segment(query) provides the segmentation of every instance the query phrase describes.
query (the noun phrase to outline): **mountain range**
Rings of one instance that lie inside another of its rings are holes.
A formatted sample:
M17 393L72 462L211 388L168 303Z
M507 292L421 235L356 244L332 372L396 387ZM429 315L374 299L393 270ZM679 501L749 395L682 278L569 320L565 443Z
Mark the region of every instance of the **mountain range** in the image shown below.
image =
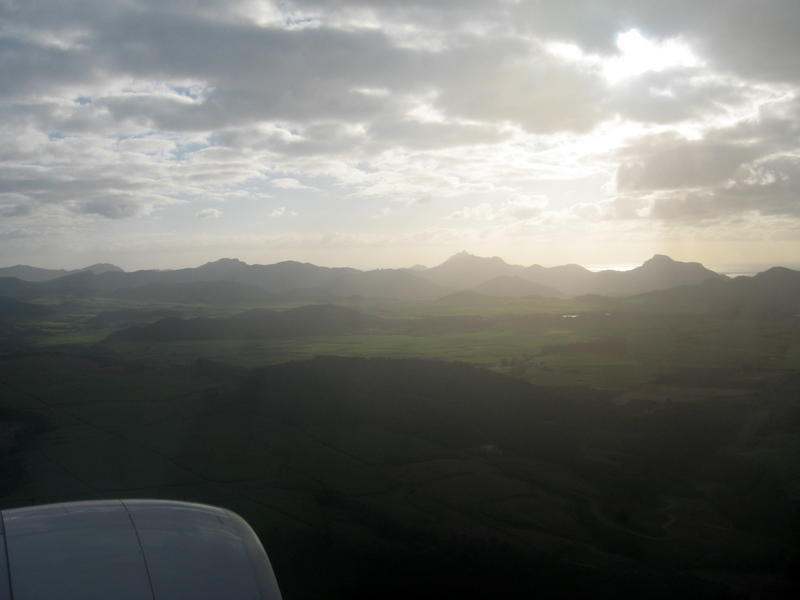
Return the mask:
M72 270L58 269L47 269L23 265L18 265L0 268L0 278L11 277L33 282L42 282L78 273L89 271L95 274L99 274L107 272L122 272L123 270L115 265L107 263L98 263L79 269Z
M638 295L638 298L670 308L675 311L697 310L697 308L713 311L723 316L761 318L788 316L800 316L800 272L782 267L775 267L751 277L742 276L724 280L712 279L706 280L697 285L683 285Z
M196 267L173 270L141 270L128 273L113 265L100 264L73 271L42 269L21 265L0 269L0 295L25 300L39 297L96 296L135 300L185 303L248 304L271 301L283 302L300 301L328 302L354 297L377 298L405 301L432 301L455 293L466 292L493 297L572 297L591 294L615 297L625 297L683 286L709 285L709 289L727 285L729 278L706 268L699 263L676 261L664 255L655 255L640 266L627 271L608 270L595 272L574 264L553 267L512 265L497 257L480 257L462 251L433 268L385 269L363 271L351 268L331 268L293 261L288 261L267 265L251 265L237 259L225 258Z

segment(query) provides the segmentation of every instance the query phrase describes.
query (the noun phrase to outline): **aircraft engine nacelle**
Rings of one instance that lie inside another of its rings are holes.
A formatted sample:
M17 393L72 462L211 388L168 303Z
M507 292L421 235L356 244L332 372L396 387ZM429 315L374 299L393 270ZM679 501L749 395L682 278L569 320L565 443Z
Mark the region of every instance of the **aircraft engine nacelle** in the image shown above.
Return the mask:
M0 600L191 600L280 600L281 596L269 559L255 533L241 517L227 510L206 505L160 500L104 500L56 504L0 511Z

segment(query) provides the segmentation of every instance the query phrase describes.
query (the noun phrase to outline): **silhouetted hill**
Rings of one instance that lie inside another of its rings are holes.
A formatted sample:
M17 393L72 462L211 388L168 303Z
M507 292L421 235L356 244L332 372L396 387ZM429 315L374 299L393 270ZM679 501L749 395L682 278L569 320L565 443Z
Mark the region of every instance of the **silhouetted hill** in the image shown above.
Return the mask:
M30 327L31 322L46 317L53 312L50 308L20 301L10 297L0 295L0 353L10 352L25 347L24 331ZM2 445L2 440L0 440L0 448Z
M359 295L395 295L426 296L433 292L414 292L418 289L431 288L426 282L415 282L413 275L397 271L376 271L364 272L349 268L330 268L292 261L287 261L270 265L249 265L237 259L222 259L191 269L181 269L173 271L140 271L123 275L111 274L98 277L95 285L98 291L115 292L124 288L155 284L169 285L216 281L258 287L271 296L289 299L332 298Z
M196 268L164 273L175 273L179 279L190 281L207 280L229 281L262 287L272 295L292 290L309 290L328 287L346 275L360 271L349 268L335 268L321 267L308 263L288 261L267 265L250 265L236 259L221 259Z
M628 296L681 285L690 285L713 279L725 279L725 277L705 268L700 263L675 261L664 255L656 255L640 266L628 271L608 270L593 272L578 265L569 265L547 268L536 265L525 269L522 276L530 280L556 288L566 295L575 296L591 294L610 296Z
M497 297L524 297L531 296L558 297L562 295L558 290L552 287L524 279L518 276L500 276L485 282L475 287L474 291L488 296Z
M419 275L441 286L460 290L473 288L497 277L518 274L523 267L509 265L499 257L479 257L463 251L448 259L440 265L424 270L418 271Z
M558 290L563 294L570 296L584 294L591 286L593 279L593 273L580 265L568 264L548 268L538 265L534 265L524 268L520 276L530 281L551 287Z
M497 298L472 290L467 290L450 293L437 299L435 303L445 305L476 306L488 304L493 304L497 302Z
M346 274L333 284L328 287L327 291L334 297L346 297L357 296L392 299L406 301L421 301L432 300L448 293L449 289L420 277L418 273L411 273L404 270L384 269L362 272L358 271Z
M436 361L326 357L247 370L197 360L195 364L149 367L93 352L92 356L50 351L2 357L4 406L0 407L1 490L6 505L101 497L166 497L223 505L241 513L266 541L287 597L362 600L406 598L722 599L796 598L798 512L791 490L796 486L797 381L765 380L745 398L627 399L606 392L567 394L462 364Z
M176 311L167 309L157 310L144 310L123 309L119 310L104 311L94 316L86 323L88 327L99 329L127 326L135 324L147 323L151 323L160 319L182 316Z
M752 277L741 276L733 279L721 278L710 279L696 285L684 286L644 294L640 297L662 309L666 308L674 311L687 310L699 310L731 317L768 318L800 315L800 272L782 267L775 267Z
M364 271L348 268L330 268L290 261L267 265L249 265L237 259L221 259L198 267L166 271L145 270L128 273L117 270L108 270L97 274L87 271L65 275L32 286L30 282L0 281L0 294L21 298L89 295L147 301L224 304L265 301L269 299L326 301L355 296L386 298L408 301L433 300L449 291L413 273L398 269L384 269Z
M698 263L687 263L675 261L665 255L656 255L638 267L629 271L610 270L594 272L578 265L572 264L547 268L540 265L525 267L508 264L498 257L486 258L461 252L438 266L419 272L420 276L456 290L474 289L484 294L517 296L532 295L556 296L561 295L574 296L592 294L615 296L625 296L638 294L653 290L698 283L705 280L725 277L705 268ZM547 288L528 294L522 284L506 278L521 279ZM493 291L492 280L496 280L496 286L510 286L503 294Z
M167 341L213 339L245 339L315 335L333 335L360 331L380 320L351 309L330 305L309 305L283 311L256 309L225 318L203 318L185 319L170 317L145 325L139 325L111 334L107 339L111 341Z
M7 296L19 299L46 298L69 296L88 296L93 295L95 291L92 285L96 276L90 271L83 271L41 282L32 282L10 277L0 278L0 296Z
M349 268L330 268L292 261L266 265L250 265L237 259L221 259L198 267L165 271L145 270L126 273L110 265L94 265L86 270L36 283L0 277L0 294L23 299L39 297L92 296L189 303L228 303L271 300L329 302L340 298L365 297L412 301L428 301L446 296L454 291L474 290L486 295L516 297L529 296L575 296L593 294L622 297L678 286L726 278L698 264L675 261L664 255L657 255L631 271L590 271L578 265L566 265L548 268L537 265L526 267L508 264L498 257L486 258L461 252L438 266L426 270L380 269L365 271Z
M17 265L13 266L0 268L0 277L13 277L21 280L35 282L45 281L66 275L70 272L63 269L47 269L34 267L26 265Z
M181 303L182 304L194 304L198 303L223 305L260 302L268 299L269 295L262 287L230 281L198 281L181 283L153 283L131 288L121 288L111 293L111 297L141 301Z
M27 281L14 277L2 277L0 280L0 296L12 298L32 298L41 295L41 285L36 283Z
M25 281L38 282L42 282L72 274L88 271L98 274L109 272L124 272L120 268L112 264L106 263L97 263L84 268L72 270L58 269L47 269L34 267L26 265L17 265L9 267L0 268L0 277L14 277Z
M711 280L723 280L727 278L708 269L696 262L682 262L676 261L665 255L655 255L640 266L628 271L618 271L608 270L594 273L595 281L592 289L589 293L614 296L625 296L638 294L652 290L665 289L682 285L692 285Z
M87 267L73 271L74 272L90 271L97 275L109 272L114 272L121 273L125 271L118 266L108 263L97 263Z
M128 272L106 270L83 282L85 289L93 294L101 296L110 296L123 289L155 285L195 284L213 282L227 282L249 286L259 286L269 295L290 290L319 288L330 284L346 273L358 271L351 269L330 269L309 264L288 261L271 265L249 265L236 259L222 259L199 267L173 270L144 270ZM53 290L63 285L69 286L64 277L49 281L54 287L41 289Z
M529 384L463 364L417 359L401 359L320 357L310 361L295 362L256 371L243 388L242 395L249 403L258 402L262 409L283 422L297 422L308 428L337 427L357 420L375 428L411 434L448 447L477 450L486 443L501 443L506 450L513 448L518 452L529 452L553 443L552 428L546 421L565 409L560 406L554 395L541 389L533 390ZM566 445L553 446L551 457L557 460L569 460L574 451ZM565 452L563 457L554 456L559 451Z
M50 308L24 302L5 296L0 296L0 319L7 320L34 318L38 318L53 312Z

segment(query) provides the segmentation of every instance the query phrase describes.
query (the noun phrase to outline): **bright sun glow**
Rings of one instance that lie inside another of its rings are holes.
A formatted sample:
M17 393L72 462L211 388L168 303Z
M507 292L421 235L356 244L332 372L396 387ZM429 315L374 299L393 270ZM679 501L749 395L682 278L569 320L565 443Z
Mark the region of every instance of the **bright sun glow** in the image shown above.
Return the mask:
M638 30L632 29L617 36L616 44L620 52L618 56L603 60L603 72L608 81L614 83L650 71L658 72L673 67L694 67L702 64L687 45L677 40L672 39L661 42L655 42L644 37Z

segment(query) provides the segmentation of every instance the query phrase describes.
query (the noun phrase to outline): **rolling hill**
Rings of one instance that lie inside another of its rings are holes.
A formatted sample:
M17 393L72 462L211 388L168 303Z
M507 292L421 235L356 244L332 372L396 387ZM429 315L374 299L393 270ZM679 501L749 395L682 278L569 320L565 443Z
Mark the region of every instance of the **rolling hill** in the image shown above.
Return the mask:
M665 307L674 311L689 310L699 310L730 317L768 318L800 315L800 272L782 267L775 267L751 277L740 276L733 279L710 279L695 285L688 285L642 294L640 298L661 307Z
M380 320L351 309L330 305L309 305L282 311L256 309L225 318L204 318L184 319L173 317L165 318L150 324L138 325L113 333L106 339L117 342L242 339L254 339L316 335L332 335L362 331Z
M79 269L70 270L60 269L47 269L35 267L27 265L18 265L0 268L0 277L14 277L25 281L38 282L42 282L77 273L88 271L98 274L109 272L124 272L120 268L115 265L107 263L98 263Z

